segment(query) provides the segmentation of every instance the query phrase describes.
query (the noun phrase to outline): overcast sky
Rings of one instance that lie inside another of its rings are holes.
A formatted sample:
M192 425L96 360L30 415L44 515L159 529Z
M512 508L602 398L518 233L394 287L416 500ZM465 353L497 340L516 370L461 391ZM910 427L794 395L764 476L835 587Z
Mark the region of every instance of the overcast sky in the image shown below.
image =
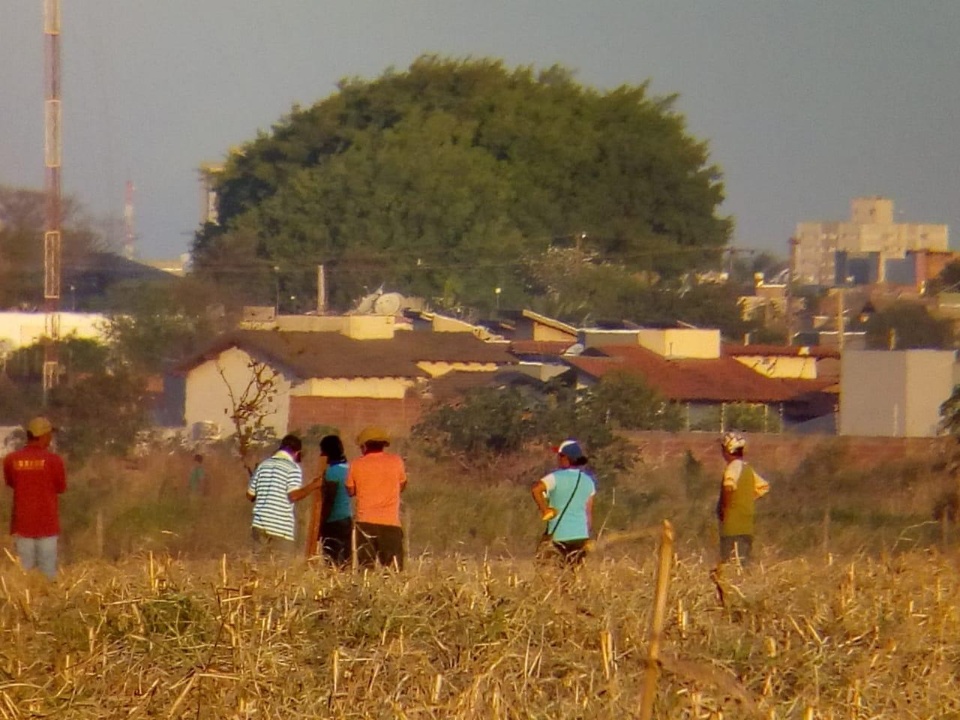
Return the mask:
M709 143L713 159L724 171L727 198L722 210L736 218L735 245L786 254L786 241L799 220L846 218L851 196L881 194L893 198L902 221L948 223L960 242L960 0L422 0L272 0L63 0L64 187L94 213L121 216L126 179L135 182L138 250L144 258L171 257L186 251L200 216L196 168L267 128L295 103L307 105L331 94L342 76L375 77L388 67L405 68L421 53L501 58L510 65L565 65L583 82L603 89L650 80L655 94L678 93L691 133ZM43 45L41 0L0 0L0 184L43 187Z

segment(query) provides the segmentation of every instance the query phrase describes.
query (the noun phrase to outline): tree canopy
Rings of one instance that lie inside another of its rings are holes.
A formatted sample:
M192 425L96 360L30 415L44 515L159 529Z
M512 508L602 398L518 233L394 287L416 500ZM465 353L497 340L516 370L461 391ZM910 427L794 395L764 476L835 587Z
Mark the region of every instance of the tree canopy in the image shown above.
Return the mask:
M207 224L194 238L195 263L199 270L246 289L272 305L276 296L311 296L316 264L325 263L333 306L343 308L365 291L383 285L448 306L463 303L491 306L497 287L505 301L525 302L535 293L523 269L558 243L574 244L629 272L671 277L714 261L730 235L731 221L717 212L724 195L719 170L710 163L706 144L690 137L671 97L650 97L646 83L603 92L580 85L560 66L537 72L527 67L509 69L496 60L452 60L430 56L417 59L406 72L388 71L375 80L342 80L336 93L308 108L298 108L229 156L217 181L219 224Z

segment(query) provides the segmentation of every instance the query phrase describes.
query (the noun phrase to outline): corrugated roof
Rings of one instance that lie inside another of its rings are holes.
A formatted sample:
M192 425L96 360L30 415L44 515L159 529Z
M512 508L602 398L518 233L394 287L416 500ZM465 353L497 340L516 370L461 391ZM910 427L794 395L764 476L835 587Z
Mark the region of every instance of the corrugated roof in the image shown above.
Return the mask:
M220 337L201 353L178 366L179 372L186 372L230 347L238 347L265 357L284 366L303 379L317 377L357 378L364 377L427 377L426 373L417 366L417 362L447 362L508 364L514 361L507 351L507 343L486 343L466 333L399 332L391 339L356 340L335 332L290 332L248 330L230 333Z
M787 401L803 393L821 389L825 383L816 381L776 379L766 377L750 369L731 357L722 357L714 359L667 359L654 352L638 346L603 346L592 350L601 354L564 358L567 363L593 378L600 378L611 372L621 371L642 376L649 385L667 400L689 402L736 402L769 403Z

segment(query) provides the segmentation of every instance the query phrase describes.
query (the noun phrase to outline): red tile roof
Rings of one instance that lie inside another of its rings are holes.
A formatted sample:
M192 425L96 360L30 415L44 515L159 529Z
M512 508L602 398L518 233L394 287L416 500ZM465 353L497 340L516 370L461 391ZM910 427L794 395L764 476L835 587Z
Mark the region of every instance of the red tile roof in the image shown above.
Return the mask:
M731 357L722 357L714 359L668 359L642 347L621 345L599 347L592 350L603 354L564 358L568 363L581 372L593 378L601 378L608 373L620 371L642 376L650 386L666 399L687 402L734 402L771 403L787 401L803 393L820 390L824 385L824 381L793 380L769 378L750 369Z
M223 335L202 352L177 367L182 374L234 346L263 357L287 368L300 378L427 377L426 373L417 366L418 362L478 363L503 365L515 362L507 351L507 344L484 342L467 333L444 333L400 331L391 339L356 340L335 332L282 332L274 330L246 330Z

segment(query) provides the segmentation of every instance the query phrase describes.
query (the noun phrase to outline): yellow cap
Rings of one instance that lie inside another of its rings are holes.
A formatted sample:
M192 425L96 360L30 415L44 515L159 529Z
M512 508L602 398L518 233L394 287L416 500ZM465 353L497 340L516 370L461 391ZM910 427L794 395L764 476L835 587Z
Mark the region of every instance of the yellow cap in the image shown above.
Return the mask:
M368 426L361 431L357 438L357 444L362 447L368 442L377 442L390 443L390 437L385 429L375 426Z
M45 417L39 416L34 418L28 423L26 428L28 433L34 437L40 437L51 433L55 430L50 420Z

